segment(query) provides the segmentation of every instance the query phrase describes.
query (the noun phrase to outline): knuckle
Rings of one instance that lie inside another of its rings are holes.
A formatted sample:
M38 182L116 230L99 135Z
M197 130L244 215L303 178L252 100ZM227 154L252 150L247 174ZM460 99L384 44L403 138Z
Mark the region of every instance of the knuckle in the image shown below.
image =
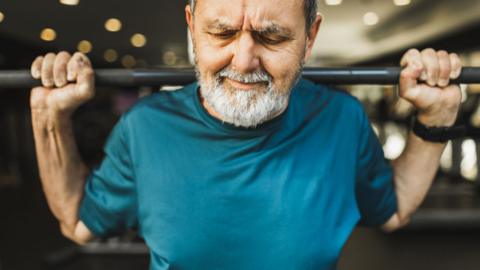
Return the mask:
M87 57L82 53L80 52L75 52L73 58L74 56L77 61L82 60Z
M437 50L437 55L441 57L448 57L448 55L447 51L443 50L439 50L438 52Z
M448 55L454 59L459 59L459 57L457 53L451 53Z
M418 49L414 48L412 48L408 50L407 53L407 54L411 55L415 55L419 54L419 53Z
M40 64L41 62L44 58L43 56L37 56L32 63L32 66Z
M48 52L50 53L45 54L45 58L50 58L48 59L55 58L56 54L52 52Z
M51 79L49 78L42 77L42 82L44 87L49 87L53 86L53 83Z
M457 66L461 66L462 64L462 63L459 57L457 56L453 56L452 58L451 56L451 61L453 65Z
M43 94L43 89L39 87L34 87L30 92L30 98L29 96L30 106L33 108L37 108L45 104L45 97Z
M463 66L462 63L458 62L454 62L450 65L452 65L452 69L459 70L461 70Z
M427 54L435 53L435 50L433 48L429 47L430 48L424 48L426 49L422 50L422 53L429 53Z
M58 56L64 56L62 57L69 56L70 56L70 53L67 51L60 51L58 54Z

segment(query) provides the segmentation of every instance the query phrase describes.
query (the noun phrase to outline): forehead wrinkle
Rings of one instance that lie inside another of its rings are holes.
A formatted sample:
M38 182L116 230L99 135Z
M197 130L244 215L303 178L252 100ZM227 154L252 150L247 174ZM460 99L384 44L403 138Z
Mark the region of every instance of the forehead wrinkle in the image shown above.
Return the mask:
M273 22L269 22L259 27L247 27L251 29L245 29L246 27L241 28L239 27L235 27L225 21L219 19L215 19L215 20L207 24L207 29L225 31L233 30L234 31L240 31L238 30L254 32L258 33L262 35L271 35L269 34L279 35L283 36L287 38L291 38L295 35L291 30L286 27L281 26Z
M253 20L249 15L244 15L240 25L239 23L240 21L235 22L230 19L219 17L212 19L207 19L206 24L206 29L232 30L255 31L264 34L280 34L288 36L292 36L295 34L288 27L282 26L276 22L271 20L263 19L259 19ZM255 26L256 23L259 26Z

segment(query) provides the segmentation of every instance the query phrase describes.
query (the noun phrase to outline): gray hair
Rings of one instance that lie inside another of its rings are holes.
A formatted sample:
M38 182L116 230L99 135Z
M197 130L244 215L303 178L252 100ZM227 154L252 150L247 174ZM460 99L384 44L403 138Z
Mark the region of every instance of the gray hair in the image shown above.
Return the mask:
M318 5L316 0L304 0L304 10L306 26L306 31L308 32L310 28L313 24L316 18L317 14ZM191 7L192 11L194 14L195 6L197 0L189 0L189 3Z

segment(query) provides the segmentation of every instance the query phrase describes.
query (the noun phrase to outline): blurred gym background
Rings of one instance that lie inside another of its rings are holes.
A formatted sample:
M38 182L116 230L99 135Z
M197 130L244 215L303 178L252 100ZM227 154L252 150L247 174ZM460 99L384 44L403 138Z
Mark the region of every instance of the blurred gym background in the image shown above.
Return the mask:
M36 55L63 50L85 52L91 58L95 68L191 67L191 45L188 40L184 15L185 1L41 0L1 0L0 5L0 69L28 69ZM450 142L442 157L441 166L434 184L426 200L407 228L393 234L385 234L373 229L358 228L345 247L340 262L339 269L480 269L480 176L479 172L480 106L480 85L463 85L462 89L464 98L458 122L469 127L465 138ZM49 211L39 183L33 143L28 103L29 89L19 90L0 89L0 270L27 269L148 269L148 250L133 232L127 235L79 248L61 236L57 223ZM405 50L412 47L420 49L431 47L459 53L466 66L480 66L480 0L319 0L320 11L324 17L310 66L396 66ZM102 87L94 100L81 108L74 116L76 135L81 153L86 162L93 167L101 160L103 142L119 116L140 97L161 89L146 88L109 91ZM412 112L408 103L397 99L395 86L364 85L345 88L363 102L383 146L387 159L395 159L403 150ZM172 87L161 87L168 91Z

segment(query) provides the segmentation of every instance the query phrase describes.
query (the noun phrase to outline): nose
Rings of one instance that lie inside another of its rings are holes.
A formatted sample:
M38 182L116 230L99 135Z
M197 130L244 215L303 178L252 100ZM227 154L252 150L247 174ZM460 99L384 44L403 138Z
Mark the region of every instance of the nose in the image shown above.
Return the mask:
M238 42L235 47L232 60L232 65L235 70L240 73L247 73L252 72L258 69L260 64L259 58L256 52L256 46L255 41L252 36L249 32L245 32L240 35Z

